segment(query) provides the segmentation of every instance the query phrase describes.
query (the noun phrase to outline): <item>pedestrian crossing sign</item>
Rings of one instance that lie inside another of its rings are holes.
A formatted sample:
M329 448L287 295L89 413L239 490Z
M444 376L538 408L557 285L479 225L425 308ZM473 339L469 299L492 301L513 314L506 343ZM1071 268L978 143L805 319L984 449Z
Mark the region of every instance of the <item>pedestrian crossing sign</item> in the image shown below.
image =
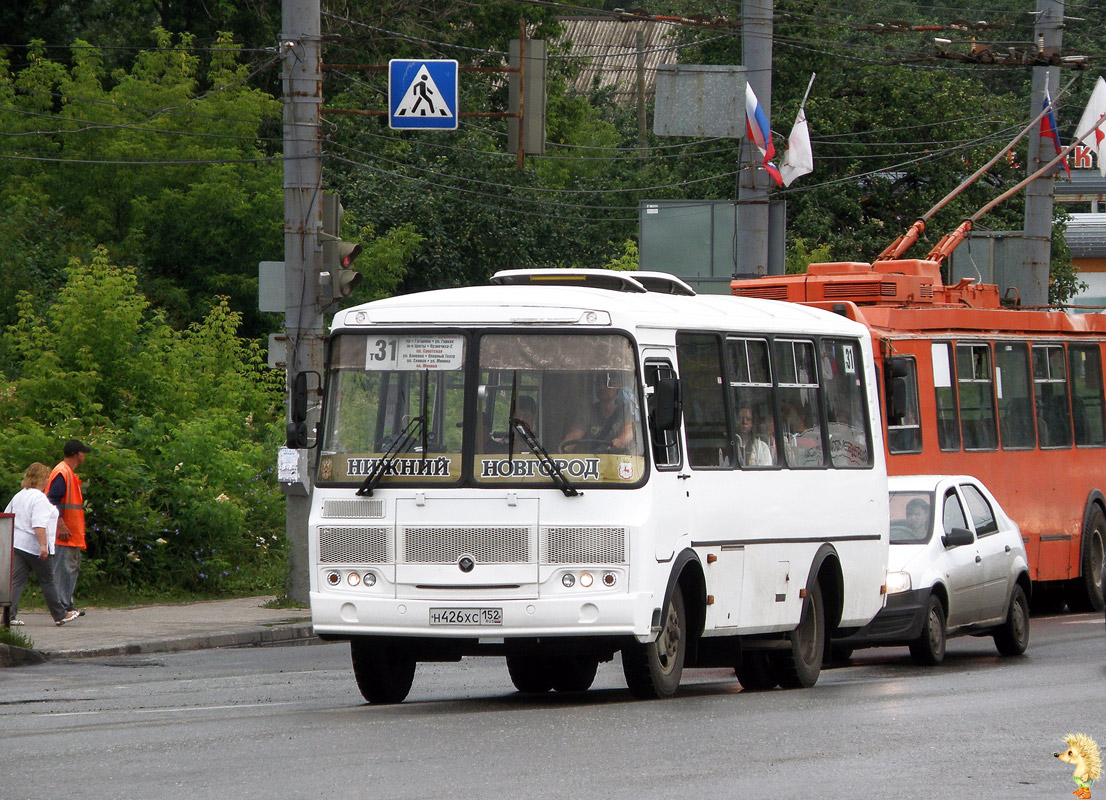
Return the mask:
M453 130L458 128L458 61L449 59L427 60L414 60L392 59L389 63L389 127L393 129L442 129Z

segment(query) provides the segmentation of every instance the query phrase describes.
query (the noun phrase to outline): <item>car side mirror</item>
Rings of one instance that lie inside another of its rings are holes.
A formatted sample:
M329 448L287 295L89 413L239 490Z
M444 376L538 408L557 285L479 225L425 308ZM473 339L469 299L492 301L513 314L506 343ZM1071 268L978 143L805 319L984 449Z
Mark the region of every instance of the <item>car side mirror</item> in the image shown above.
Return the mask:
M942 537L942 544L947 548L951 548L966 545L971 545L974 541L974 534L969 530L964 528L954 527L951 531Z

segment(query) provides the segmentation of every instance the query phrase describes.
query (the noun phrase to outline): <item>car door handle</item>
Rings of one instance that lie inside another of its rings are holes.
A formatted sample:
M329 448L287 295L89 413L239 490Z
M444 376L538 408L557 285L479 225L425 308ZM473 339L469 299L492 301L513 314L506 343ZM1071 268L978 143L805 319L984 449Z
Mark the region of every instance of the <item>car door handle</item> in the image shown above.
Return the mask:
M692 476L689 474L679 473L678 475L677 473L677 478L681 480L686 480L690 478Z
M982 559L980 555L977 554L975 557L975 562L977 563L981 563Z
M1011 547L1008 545L1005 546L1005 551L1006 553L1010 553L1011 551Z

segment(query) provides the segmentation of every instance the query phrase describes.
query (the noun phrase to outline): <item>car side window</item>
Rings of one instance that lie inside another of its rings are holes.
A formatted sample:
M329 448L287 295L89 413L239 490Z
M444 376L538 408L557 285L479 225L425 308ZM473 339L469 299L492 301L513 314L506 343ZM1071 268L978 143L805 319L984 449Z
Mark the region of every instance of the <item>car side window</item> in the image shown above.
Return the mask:
M943 506L943 529L945 534L951 533L953 528L960 528L969 529L967 519L965 515L955 491L950 489L945 496Z
M970 512L977 536L983 536L997 532L998 526L991 505L975 486L968 484L960 485L960 489L964 496Z

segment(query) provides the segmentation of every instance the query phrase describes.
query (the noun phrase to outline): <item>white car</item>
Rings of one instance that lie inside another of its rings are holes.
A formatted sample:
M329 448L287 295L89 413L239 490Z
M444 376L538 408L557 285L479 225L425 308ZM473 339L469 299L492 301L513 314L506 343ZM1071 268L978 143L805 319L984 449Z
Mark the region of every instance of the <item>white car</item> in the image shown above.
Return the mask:
M922 475L889 478L891 522L886 605L869 624L852 636L834 639L831 650L837 659L847 658L855 648L888 645L908 645L916 663L936 665L944 659L947 637L957 635L992 636L1000 655L1024 654L1029 642L1029 599L1031 588L1027 559L1020 531L981 482L970 476Z

